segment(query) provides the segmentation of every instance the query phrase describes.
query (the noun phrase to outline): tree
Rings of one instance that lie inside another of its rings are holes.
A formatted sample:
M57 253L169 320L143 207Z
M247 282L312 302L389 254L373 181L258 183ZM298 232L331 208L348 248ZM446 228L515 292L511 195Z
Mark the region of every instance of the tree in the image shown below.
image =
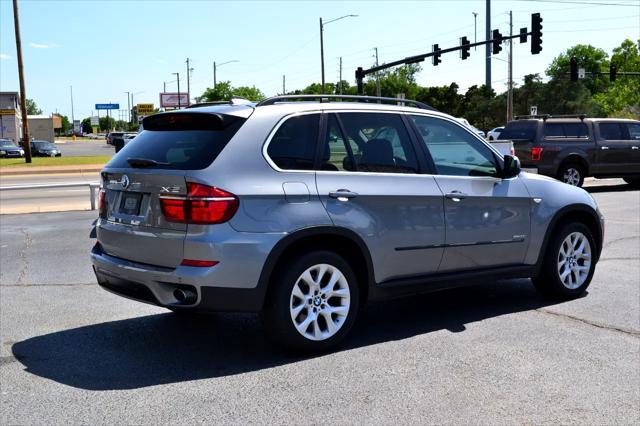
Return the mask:
M91 121L90 118L86 118L82 120L81 124L83 133L92 133L93 131L93 129L91 125Z
M38 115L42 114L42 110L38 108L38 107L35 101L31 99L26 99L26 103L27 113L29 115Z
M67 116L63 115L61 115L61 132L62 134L66 134L71 128L71 124Z
M564 53L556 57L549 66L546 71L547 75L553 79L569 80L569 76L566 74L570 69L570 60L573 56L577 58L579 68L584 68L586 72L599 73L605 73L606 75L588 75L581 81L589 90L593 94L605 91L609 85L608 78L609 62L607 53L603 50L590 45L585 45L579 44L570 48Z
M229 81L224 81L216 84L216 88L207 88L200 98L201 102L226 101L230 100L234 96L239 97L253 101L258 101L264 99L265 97L264 93L254 86L249 87L247 86L233 87Z
M604 113L610 116L634 118L640 118L640 79L635 76L621 76L616 77L616 81L611 83L607 92L594 94L594 102L602 109ZM640 53L637 45L632 41L627 39L618 47L613 50L613 54L611 58L611 63L616 65L618 72L640 72Z
M109 131L115 128L116 120L112 117L104 116L106 117L100 117L99 122L100 130L105 131Z

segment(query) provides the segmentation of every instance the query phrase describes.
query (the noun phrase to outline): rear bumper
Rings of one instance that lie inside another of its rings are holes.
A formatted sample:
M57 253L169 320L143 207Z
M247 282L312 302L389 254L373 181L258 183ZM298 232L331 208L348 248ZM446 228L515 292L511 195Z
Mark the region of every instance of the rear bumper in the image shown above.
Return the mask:
M91 252L93 267L99 285L106 290L115 294L137 301L174 309L208 312L259 312L263 307L266 291L266 285L257 285L252 288L242 288L207 285L203 285L188 272L192 267L167 268L137 263L114 257L102 252L100 246L96 245ZM174 295L175 289L190 290L197 295L195 303L187 304L181 303Z

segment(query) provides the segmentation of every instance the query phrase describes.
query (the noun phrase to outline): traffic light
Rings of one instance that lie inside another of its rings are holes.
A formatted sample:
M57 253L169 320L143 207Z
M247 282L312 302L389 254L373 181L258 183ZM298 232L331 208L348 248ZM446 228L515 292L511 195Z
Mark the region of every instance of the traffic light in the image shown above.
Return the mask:
M441 55L440 51L441 51L438 44L434 44L433 47L433 51L432 62L434 66L437 66L440 62L441 64L441 58L440 60Z
M532 25L532 29L531 54L539 54L542 50L542 19L539 13L536 13L531 16Z
M578 62L576 57L571 57L570 60L570 78L572 82L577 82L578 80Z
M461 58L462 60L466 60L470 55L470 42L466 36L465 36L460 39L461 51Z
M528 36L528 32L526 27L522 27L524 28L520 28L519 37L520 44L521 43L526 43L527 41Z
M494 31L493 29L492 44L492 52L494 55L499 53L502 49L502 48L501 44L503 39L501 38L503 37L499 30L495 29Z
M610 64L610 71L609 73L610 81L613 82L616 80L617 67L613 64Z

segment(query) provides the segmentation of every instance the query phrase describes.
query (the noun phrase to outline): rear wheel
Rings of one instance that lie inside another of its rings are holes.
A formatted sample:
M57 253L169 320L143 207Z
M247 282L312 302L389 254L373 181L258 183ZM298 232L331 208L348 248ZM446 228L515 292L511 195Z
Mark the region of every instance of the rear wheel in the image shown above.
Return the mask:
M301 256L277 275L271 284L270 295L262 317L266 329L272 338L285 347L300 351L324 351L338 344L349 332L355 321L359 306L359 291L356 276L349 264L340 256L335 253L327 251L314 251Z
M552 239L545 253L540 275L532 280L534 284L543 294L564 298L574 298L582 295L590 283L595 269L594 252L596 245L592 234L588 227L581 223L572 223L563 226L558 232L554 232Z
M582 166L576 163L566 163L561 165L560 169L559 169L557 178L563 182L570 185L580 187L582 186L584 179L584 170Z

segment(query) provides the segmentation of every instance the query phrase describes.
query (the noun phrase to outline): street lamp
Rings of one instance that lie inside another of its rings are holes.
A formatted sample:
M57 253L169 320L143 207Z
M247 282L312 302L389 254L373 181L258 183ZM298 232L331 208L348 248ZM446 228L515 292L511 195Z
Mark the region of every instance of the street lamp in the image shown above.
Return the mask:
M472 13L474 17L474 43L477 43L477 16L480 14L476 12L472 12ZM474 50L476 50L478 46L474 46Z
M352 14L348 14L350 15L345 15L328 21L323 23L322 17L319 18L320 26L320 36L321 58L321 85L322 83L321 89L324 93L325 83L324 60L323 32L324 26L330 23L349 17L358 17L358 15Z
M223 65L236 62L239 62L239 60L231 60L221 63L217 64L214 60L213 65L213 87L215 90L217 81L216 82L217 71L217 67L223 66Z
M179 73L177 72L171 74L176 75L177 79L177 83L178 99L178 109L182 108L181 107L180 96L180 84Z

